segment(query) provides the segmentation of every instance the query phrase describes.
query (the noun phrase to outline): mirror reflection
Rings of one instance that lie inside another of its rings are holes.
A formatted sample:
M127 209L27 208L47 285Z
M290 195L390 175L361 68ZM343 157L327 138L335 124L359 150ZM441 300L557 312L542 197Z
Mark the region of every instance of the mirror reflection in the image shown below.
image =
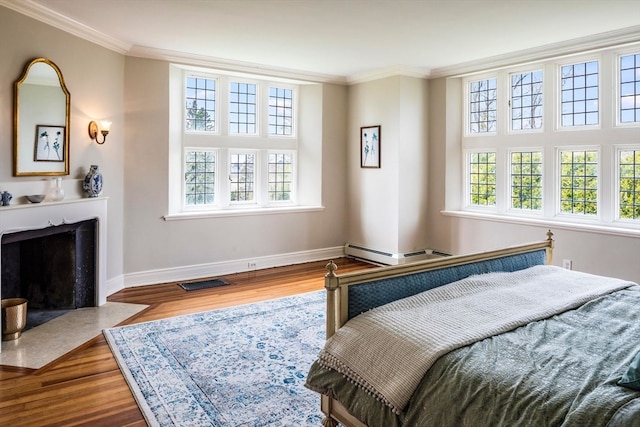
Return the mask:
M70 96L59 68L52 62L44 58L38 58L28 63L22 75L15 83L14 112L14 176L65 175L69 174L69 122Z

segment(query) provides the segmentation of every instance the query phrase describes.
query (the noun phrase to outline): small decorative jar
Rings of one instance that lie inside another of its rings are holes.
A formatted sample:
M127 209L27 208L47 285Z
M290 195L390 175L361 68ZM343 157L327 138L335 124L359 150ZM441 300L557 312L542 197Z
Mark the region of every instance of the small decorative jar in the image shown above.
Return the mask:
M7 191L2 191L4 192L0 193L0 205L5 206L9 206L12 199L12 194Z
M91 165L88 173L85 177L83 184L83 189L87 197L98 197L102 190L103 181L102 174L98 170L98 165Z
M51 201L59 201L64 198L65 194L62 184L62 178L58 177L51 180L51 184L48 195Z

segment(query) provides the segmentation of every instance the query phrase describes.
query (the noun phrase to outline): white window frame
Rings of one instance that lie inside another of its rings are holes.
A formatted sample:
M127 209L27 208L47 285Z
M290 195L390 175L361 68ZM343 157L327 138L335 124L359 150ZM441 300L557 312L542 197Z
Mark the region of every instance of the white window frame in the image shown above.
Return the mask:
M226 110L225 117L226 118L225 122L227 129L227 135L231 137L259 137L264 136L262 130L262 122L263 108L260 108L264 102L261 87L264 83L263 81L246 78L240 78L229 76L226 80L226 89L225 100L226 98L225 106ZM255 85L256 91L256 104L255 106L256 114L255 133L233 133L229 130L230 124L230 109L231 99L230 101L231 87L232 83L249 84Z
M627 56L636 54L640 54L640 45L635 47L622 50L618 51L616 55L616 62L614 70L615 76L614 75L615 95L615 107L614 111L615 115L615 126L627 128L628 127L640 127L640 122L635 122L621 123L620 118L620 105L621 101L620 84L621 84L620 77L621 68L620 65L620 58L623 56Z
M640 222L636 219L620 219L619 212L618 152L616 146L635 147L640 139L639 124L634 123L618 126L619 96L619 56L639 53L640 42L629 45L603 48L584 53L573 53L553 58L547 58L518 65L509 66L451 77L451 87L459 91L460 115L458 135L460 139L460 166L446 167L447 179L454 183L455 189L447 189L444 214L461 217L480 218L522 224L544 224L545 226L628 236L640 236ZM560 212L560 162L558 150L592 150L598 153L597 174L598 178L597 215ZM560 127L561 113L561 98L560 87L562 66L598 60L598 126L585 126ZM510 75L535 69L543 69L543 93L544 99L543 130L538 132L511 132L510 127ZM541 211L518 210L510 208L511 185L510 156L513 151L543 151L543 206ZM486 79L496 75L499 89L507 91L507 96L498 96L496 134L469 134L469 104L468 100L469 82ZM469 151L485 152L496 151L497 181L496 210L470 204Z
M496 80L496 105L497 111L499 111L500 105L500 96L502 89L498 75L495 72L490 74L486 74L474 76L465 80L463 93L464 99L464 110L465 114L464 121L464 135L468 137L483 137L495 135L499 132L500 126L500 122L498 118L496 120L496 126L494 131L473 133L471 131L471 114L470 107L471 97L470 99L471 84L478 81L494 79Z
M174 148L170 155L169 213L163 217L167 220L184 219L195 217L264 214L286 211L300 212L322 210L321 195L314 192L322 187L317 185L318 167L312 159L305 160L311 167L305 174L307 192L302 199L307 205L299 205L299 172L300 139L299 116L301 85L316 85L312 83L297 82L285 79L246 74L241 72L226 72L176 65L171 66L170 136ZM184 179L186 170L185 157L187 151L206 151L216 151L215 199L213 204L203 205L186 205L186 188ZM191 76L216 81L216 131L186 131L186 79ZM256 84L256 135L230 134L228 125L231 82ZM230 152L252 151L255 155L254 200L250 202L232 202L228 177ZM293 154L293 170L291 199L286 201L270 201L268 195L268 155L270 151ZM269 135L269 87L292 90L292 135ZM313 98L315 90L305 91L311 95L312 106L321 100Z
M509 133L517 134L530 133L539 133L544 132L545 127L546 101L546 93L545 89L546 75L544 67L540 66L537 67L525 68L508 72L507 75L506 82L508 98L508 122L505 126ZM517 74L532 73L538 71L542 72L542 125L540 128L524 129L513 129L512 126L512 105L513 101L511 80L513 75ZM497 124L497 129L500 124Z
M569 60L565 60L557 63L555 77L555 94L556 101L555 128L556 131L584 131L601 129L603 120L603 111L602 82L603 64L602 55L589 55L587 56L574 57ZM594 125L562 126L562 67L572 65L596 61L598 64L598 124Z
M498 168L499 157L497 148L477 148L465 150L464 161L464 166L463 170L465 171L464 183L465 187L465 206L467 209L482 212L497 212L500 201L497 194L499 186L498 181L500 178L498 171L499 167ZM472 204L471 197L471 159L471 155L477 153L495 153L496 161L496 203L493 205L482 205Z
M602 174L602 151L600 146L588 146L559 146L555 147L555 172L554 176L555 180L555 214L557 218L571 219L572 221L593 223L594 222L600 222L603 215L603 207L602 199L603 195ZM569 213L561 211L561 151L595 151L598 157L597 172L597 214L593 215Z
M186 179L186 153L192 151L206 151L214 153L215 157L215 168L214 175L215 173L214 192L214 202L210 204L196 205L187 205L186 200L186 181L183 181L181 187L181 205L183 211L205 211L219 207L220 176L219 172L220 168L220 161L219 150L215 148L199 147L183 147L182 158L182 177Z
M223 107L220 103L220 77L213 74L206 74L199 72L187 71L183 73L182 104L182 125L181 129L183 133L210 135L220 135L221 121L220 123L221 115L221 107ZM188 77L192 77L211 80L215 80L216 92L215 108L214 127L213 131L186 130L186 107L185 103L186 95L185 90L186 82Z
M299 104L298 101L299 92L297 86L286 83L271 81L267 81L264 87L266 103L263 115L266 129L265 132L268 137L274 138L297 139L298 126L297 125L298 120L297 120ZM292 91L292 131L291 135L287 135L269 134L269 107L268 103L269 97L269 89L272 87L290 90Z
M230 168L232 156L235 155L254 155L254 167L253 196L253 200L231 201L231 188L226 193L226 201L228 206L235 207L260 206L264 204L262 198L260 197L262 184L261 175L261 164L262 162L259 150L231 148L227 150L226 157L226 176L229 182L231 182L231 172Z
M546 205L545 198L546 176L545 172L546 164L545 152L544 147L527 147L507 148L506 153L507 173L505 179L505 186L506 190L505 197L506 209L510 214L530 216L535 216L539 217L544 215ZM541 183L542 191L541 209L537 210L529 209L516 208L512 206L511 194L513 193L512 178L512 165L511 158L513 153L521 153L524 152L540 152L542 157L541 165L542 169ZM498 164L496 169L499 169Z
M263 175L264 182L266 182L265 188L264 200L268 201L269 205L288 206L297 204L297 182L296 177L298 176L297 171L297 150L277 149L270 149L266 150L264 166L263 170L265 171ZM269 201L268 190L269 181L268 176L268 160L270 154L290 154L292 157L292 167L294 180L292 180L291 187L292 187L290 200L274 201Z
M622 224L635 224L639 221L633 219L623 218L620 217L620 174L619 170L620 166L620 152L631 150L640 151L640 144L617 144L612 147L613 155L613 173L615 174L615 178L613 181L612 195L613 193L615 200L612 207L613 211L612 218L613 216L615 222Z

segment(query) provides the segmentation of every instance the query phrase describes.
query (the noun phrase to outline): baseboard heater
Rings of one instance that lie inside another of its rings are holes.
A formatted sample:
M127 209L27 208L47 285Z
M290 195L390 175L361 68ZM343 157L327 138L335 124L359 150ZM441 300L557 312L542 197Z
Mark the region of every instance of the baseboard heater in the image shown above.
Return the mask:
M395 253L395 254L361 246L348 243L345 246L345 255L356 258L383 265L394 265L442 257L452 255L447 253L431 249L425 249L404 253Z

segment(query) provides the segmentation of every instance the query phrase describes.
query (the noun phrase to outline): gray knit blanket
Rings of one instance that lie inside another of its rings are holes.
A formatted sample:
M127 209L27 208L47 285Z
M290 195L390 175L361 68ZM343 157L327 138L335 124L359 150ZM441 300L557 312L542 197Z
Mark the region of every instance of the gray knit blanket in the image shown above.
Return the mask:
M455 349L577 307L593 299L633 285L632 282L567 270L552 266L537 266L510 273L491 273L473 276L373 309L350 320L329 339L318 357L320 363L343 374L351 381L373 394L397 413L402 412L428 369L439 357Z

